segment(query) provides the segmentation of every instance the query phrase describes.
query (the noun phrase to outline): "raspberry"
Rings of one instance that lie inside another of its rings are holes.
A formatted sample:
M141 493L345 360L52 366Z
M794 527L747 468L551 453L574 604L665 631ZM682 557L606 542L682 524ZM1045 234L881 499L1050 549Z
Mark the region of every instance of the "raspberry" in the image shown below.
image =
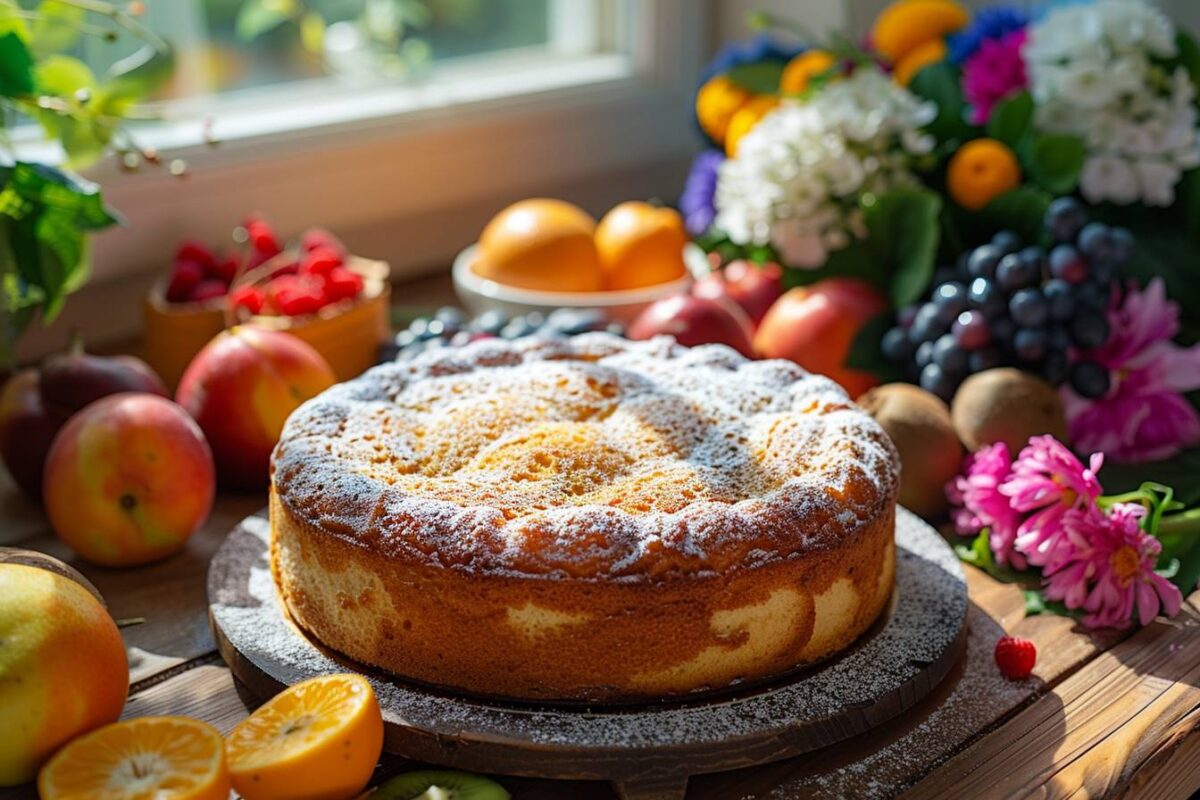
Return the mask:
M300 269L301 273L323 276L328 276L333 269L341 266L343 262L342 256L336 251L327 247L319 247L305 253Z
M168 301L177 303L190 301L192 292L204 277L204 269L200 264L189 261L180 261L175 264L172 270L168 284L165 291L165 296Z
M301 252L310 252L320 248L326 248L335 251L343 260L346 254L346 248L338 238L328 231L320 228L312 228L304 233L300 242Z
M329 273L325 283L325 295L330 302L346 299L356 298L362 291L364 286L363 278L356 273L342 267L334 267Z
M206 275L211 278L220 280L224 282L228 285L234 280L240 270L241 264L241 258L239 254L235 252L231 252L223 258L219 258L211 265L206 268Z
M206 279L197 284L193 289L189 298L191 302L201 302L223 297L227 294L228 288L224 281L210 279Z
M245 224L249 242L255 252L271 256L277 255L282 250L273 230L266 222L260 219L252 219Z
M317 281L306 276L285 275L272 279L267 286L267 292L274 306L283 314L289 316L300 316L314 313L322 307L326 301L321 284Z
M995 648L994 657L1001 674L1010 680L1022 680L1030 676L1035 665L1037 657L1036 647L1031 640L1006 636L999 639Z
M266 302L266 293L259 287L252 285L244 285L232 290L229 295L229 301L233 309L245 308L250 314L261 314Z
M186 240L179 245L174 258L175 262L194 262L206 269L211 268L217 260L212 250L202 243L192 240Z

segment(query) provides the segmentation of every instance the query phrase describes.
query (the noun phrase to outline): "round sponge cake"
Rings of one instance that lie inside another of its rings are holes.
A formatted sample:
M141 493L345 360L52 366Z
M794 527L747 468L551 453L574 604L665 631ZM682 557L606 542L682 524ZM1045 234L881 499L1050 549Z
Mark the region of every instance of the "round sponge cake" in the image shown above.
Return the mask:
M333 650L411 680L489 696L533 700L606 701L678 696L771 677L841 651L872 624L890 597L895 555L893 535L899 459L886 434L831 381L784 361L750 361L721 345L685 348L664 337L641 343L590 333L569 339L488 340L378 367L307 402L290 417L273 457L271 504L272 566L285 605L300 625Z

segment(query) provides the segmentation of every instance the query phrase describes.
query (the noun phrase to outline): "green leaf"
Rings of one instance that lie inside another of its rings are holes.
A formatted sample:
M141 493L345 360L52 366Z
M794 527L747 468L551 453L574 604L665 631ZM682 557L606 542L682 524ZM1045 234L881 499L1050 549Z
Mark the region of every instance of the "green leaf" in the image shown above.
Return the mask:
M1039 242L1044 236L1044 215L1052 199L1051 195L1037 188L1024 186L999 196L977 213L978 222L991 232L1007 229L1015 231L1024 242Z
M1172 487L1175 499L1187 507L1200 505L1200 449L1191 449L1183 452L1171 459L1157 462L1137 464L1122 464L1107 458L1099 477L1106 495L1121 494L1138 490L1150 476L1156 481Z
M778 93L782 74L785 64L781 61L773 59L743 64L734 67L725 73L726 77L745 90L757 94L773 94Z
M57 0L44 0L36 10L31 33L32 50L39 57L44 57L50 54L70 49L78 42L86 17L86 12L82 7Z
M134 105L148 97L170 78L175 66L175 53L173 49L160 50L147 46L113 65L94 94L90 107L95 114L123 118Z
M981 570L993 577L1004 582L1020 582L1027 581L1033 577L1028 571L1022 572L997 563L990 548L989 533L986 528L978 533L969 545L961 544L955 544L954 549L960 560Z
M0 35L14 33L26 43L30 41L30 33L22 12L15 0L0 0Z
M296 15L298 8L295 0L246 0L240 8L236 22L237 37L245 41L250 41L276 28Z
M928 287L934 271L939 238L939 216L941 209L941 200L935 193L925 190L906 189L891 191L877 198L874 204L865 208L865 221L868 231L868 246L877 258L890 265L889 286L893 303L898 307L909 305L919 299Z
M1192 36L1180 28L1176 33L1177 61L1185 68L1194 84L1200 85L1200 47Z
M1015 150L1029 131L1033 118L1034 104L1028 91L1023 91L998 103L993 109L986 125L986 132L989 137L999 140Z
M91 89L95 87L96 79L90 68L80 60L66 55L50 55L40 60L34 71L37 90L41 93L70 98L81 88Z
M905 377L904 368L886 358L881 349L881 341L884 334L896 323L892 314L886 313L875 317L862 326L855 336L845 359L846 367L871 374L883 383L902 381Z
M1031 177L1040 187L1054 194L1063 194L1073 192L1077 186L1086 157L1086 151L1083 141L1078 137L1067 135L1047 135L1039 135L1033 140L1028 168Z
M18 33L10 31L0 36L0 95L11 97L33 94L34 88L33 61L26 44Z
M323 54L326 29L326 23L322 16L314 11L309 11L302 16L300 22L300 40L307 51L315 55Z
M937 116L926 129L941 141L970 139L979 131L966 121L967 106L960 85L960 70L949 62L940 62L921 69L907 87L918 96L934 102L938 111Z

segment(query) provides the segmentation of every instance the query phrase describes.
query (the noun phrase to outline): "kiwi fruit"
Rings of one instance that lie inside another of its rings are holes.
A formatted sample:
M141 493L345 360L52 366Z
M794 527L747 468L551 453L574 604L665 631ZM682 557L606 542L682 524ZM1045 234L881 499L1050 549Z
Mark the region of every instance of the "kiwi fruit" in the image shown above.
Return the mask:
M959 471L964 454L946 405L940 398L916 386L905 383L891 383L874 388L859 398L858 402L880 425L892 440L899 453L902 467L898 500L902 506L924 517L936 517L946 509L944 487Z
M510 794L498 784L483 776L452 770L421 770L402 774L387 781L369 795L369 800L510 800Z
M969 376L957 390L951 406L951 417L959 437L969 450L975 451L986 445L998 442L1005 442L1014 456L1026 445L1031 436L1049 434L1062 441L1067 439L1067 425L1063 405L1058 391L1041 378L1014 368L994 368Z

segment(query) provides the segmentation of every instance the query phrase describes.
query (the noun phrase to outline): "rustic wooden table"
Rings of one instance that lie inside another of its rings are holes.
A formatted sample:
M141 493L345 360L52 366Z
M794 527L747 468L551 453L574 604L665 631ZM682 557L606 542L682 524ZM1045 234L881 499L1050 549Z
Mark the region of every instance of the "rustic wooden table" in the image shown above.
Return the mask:
M761 767L694 777L689 783L688 800L911 797L956 800L980 797L1098 797L1187 798L1200 789L1200 592L1192 594L1180 615L1127 635L1091 633L1054 614L1025 618L1022 592L967 566L971 600L968 647L964 659L933 694L889 725L828 749ZM146 623L123 630L130 655L131 685L125 717L177 713L204 719L227 733L257 701L236 683L218 655L208 624L205 582L208 562L226 534L242 519L265 506L265 495L220 496L210 519L179 554L156 564L128 570L103 569L80 561L52 535L40 511L22 498L0 469L0 544L43 551L73 564L98 587L117 619L144 617ZM615 796L609 784L498 777L518 800L610 800ZM991 656L994 643L1004 631L1034 640L1040 653L1034 677L1021 683L1000 679ZM407 286L398 295L412 305L437 304L450 296L447 278L439 277ZM420 766L388 755L377 771L380 778ZM23 800L37 796L32 786L0 791L0 800Z
M1025 618L1021 592L968 567L971 596L969 645L964 661L933 695L896 721L872 733L819 752L757 768L692 778L688 800L731 798L885 797L905 792L920 798L1122 796L1142 798L1186 798L1200 787L1200 593L1195 593L1176 620L1159 622L1126 637L1088 634L1064 618L1050 615ZM218 655L209 630L205 585L207 563L227 532L240 520L265 504L262 495L221 496L210 520L181 553L157 564L126 570L103 569L80 561L51 534L39 510L26 502L5 479L0 488L0 544L44 551L73 564L100 588L115 618L145 617L146 622L123 631L130 653L131 689L124 715L183 714L207 720L226 733L245 716L254 700L238 688ZM1003 630L1030 638L1038 645L1039 659L1034 678L1013 684L998 677L991 656L992 646ZM615 797L607 784L501 778L516 798L596 800ZM386 756L378 775L386 776L417 766L403 759ZM34 798L32 786L0 791L0 800Z

